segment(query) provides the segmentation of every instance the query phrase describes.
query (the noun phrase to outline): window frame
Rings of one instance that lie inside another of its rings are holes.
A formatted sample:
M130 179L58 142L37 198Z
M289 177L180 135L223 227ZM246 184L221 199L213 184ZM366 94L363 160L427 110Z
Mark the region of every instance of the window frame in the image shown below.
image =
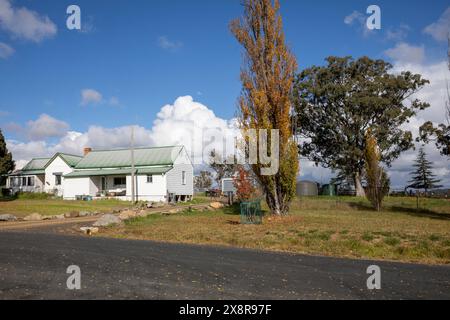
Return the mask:
M182 176L181 174L182 181L182 185L186 185L187 184L186 179L187 181L186 176L186 171L182 171Z
M113 188L122 188L126 187L126 176L124 177L113 177ZM124 182L125 183L121 183L117 184L116 182L116 179L120 179L120 182Z
M58 174L53 175L55 176L55 186L61 186L62 184L62 175Z

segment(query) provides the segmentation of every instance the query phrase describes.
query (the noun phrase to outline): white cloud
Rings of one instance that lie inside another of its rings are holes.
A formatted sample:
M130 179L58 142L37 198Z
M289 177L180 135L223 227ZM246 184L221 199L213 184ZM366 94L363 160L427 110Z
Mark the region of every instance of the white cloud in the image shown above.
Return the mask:
M359 31L361 32L364 37L367 37L373 33L375 31L368 28L366 23L367 21L367 16L360 12L355 10L344 18L344 23L347 25L352 26L356 26Z
M1 42L0 43L0 58L5 59L9 58L15 51L12 47L5 43Z
M355 23L356 22L360 23L364 23L365 21L365 16L360 12L355 10L350 14L344 18L344 23L348 25L351 25Z
M201 134L204 134L203 140L210 140L206 136L211 133L220 132L229 141L238 135L235 123L233 119L227 121L216 116L213 111L206 106L198 102L195 102L191 96L184 96L177 99L173 104L165 105L157 115L157 119L154 122L151 135L155 144L159 145L163 144L176 145L183 144L190 150L195 162L199 162L202 158L202 138ZM223 150L223 146L220 141L203 141L212 149ZM228 149L223 152L228 154Z
M102 102L103 98L102 94L99 92L93 89L83 89L81 92L81 105L85 106L91 104L98 104Z
M393 48L389 49L384 52L386 56L397 62L406 63L420 63L424 61L425 55L425 50L423 46L417 47L419 46L413 46L403 42L398 44Z
M397 28L389 28L386 33L386 39L388 40L399 41L403 41L407 36L411 28L407 25L406 24L402 24Z
M10 0L0 0L0 28L1 28L7 31L14 37L36 42L40 42L46 38L49 38L53 36L57 33L57 27L47 16L43 16L36 12L23 7L19 8L13 7Z
M60 137L64 136L68 129L69 129L69 125L65 122L54 118L46 114L41 114L37 120L33 121L28 121L27 126L27 130L30 140L34 141L49 138Z
M158 46L163 49L171 51L175 51L182 47L183 45L183 43L179 41L174 41L170 40L167 36L160 36L158 39Z
M447 41L448 37L449 37L450 27L450 8L449 6L441 16L438 21L431 24L426 27L423 31L424 33L428 34L434 38L436 40L442 42Z

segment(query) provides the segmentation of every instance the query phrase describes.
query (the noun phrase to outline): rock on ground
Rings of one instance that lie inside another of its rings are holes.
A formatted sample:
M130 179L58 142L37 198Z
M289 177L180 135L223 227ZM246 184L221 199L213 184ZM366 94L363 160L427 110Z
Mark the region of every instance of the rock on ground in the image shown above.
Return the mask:
M17 219L18 218L11 214L3 214L1 215L0 216L0 221L16 221Z
M29 215L24 218L25 221L40 221L44 218L38 213L33 213Z
M146 207L150 208L161 208L165 206L165 203L161 202L154 202L152 203Z
M84 233L88 235L92 235L93 234L98 233L99 229L96 227L81 227L80 230Z
M210 207L214 208L215 209L219 209L224 207L224 205L222 203L218 202L212 202L211 204L210 202Z
M138 215L135 211L131 210L125 210L120 213L118 217L119 217L119 219L123 221L123 220L127 220L136 217Z
M104 227L120 223L121 221L118 217L112 214L105 214L96 221L93 225L93 226L98 227Z
M64 214L65 218L75 218L80 216L80 213L77 211L70 211L72 212L68 212Z

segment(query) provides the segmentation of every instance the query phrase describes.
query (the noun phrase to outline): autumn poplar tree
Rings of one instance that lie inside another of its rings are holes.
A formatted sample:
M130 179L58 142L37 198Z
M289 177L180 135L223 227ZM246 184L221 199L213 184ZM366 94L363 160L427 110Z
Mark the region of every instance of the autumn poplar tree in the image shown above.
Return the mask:
M244 135L249 129L268 130L268 139L271 140L270 129L279 129L279 169L277 173L272 175L264 175L261 171L265 166L260 163L251 165L254 174L264 191L267 203L272 213L276 215L288 214L290 202L295 195L295 186L298 169L298 148L292 138L290 119L291 104L290 100L297 63L294 56L286 45L282 25L282 19L279 13L280 6L278 0L243 0L244 16L231 22L230 29L238 41L244 48L244 62L241 71L242 91L239 103L239 119L240 127ZM260 141L257 148L261 148Z
M365 163L365 173L367 185L366 192L366 196L376 211L380 211L381 210L383 198L388 194L389 190L390 181L384 169L380 165L381 156L377 141L369 128L366 134Z

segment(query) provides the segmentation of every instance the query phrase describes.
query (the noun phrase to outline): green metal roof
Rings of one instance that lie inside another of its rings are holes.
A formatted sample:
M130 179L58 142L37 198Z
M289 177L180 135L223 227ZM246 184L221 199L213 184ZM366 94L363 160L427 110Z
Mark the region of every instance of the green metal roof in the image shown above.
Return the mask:
M45 170L30 170L22 171L24 170L19 170L19 171L9 174L9 176L17 176L34 175L41 175L45 174Z
M137 169L137 174L161 174L165 173L169 171L174 167L170 166L166 166L164 167L157 167L145 168L141 168Z
M122 175L126 175L131 174L131 168L125 169L111 169L89 170L78 170L63 176L66 178L76 178L80 177L99 176ZM170 166L162 166L164 167L159 167L141 168L135 169L135 173L139 175L140 174L162 174L167 172L173 168Z
M44 170L46 165L51 158L36 158L34 159L33 159L25 165L22 169L22 171L27 171Z
M74 167L81 161L83 157L82 156L78 156L74 155L66 154L61 153L60 155L61 157L69 166Z
M70 167L74 167L81 161L83 157L81 156L74 155L62 153L56 153L47 163L45 166L46 168L55 158L59 157L58 156L62 158L64 162L66 162Z
M122 149L120 150L94 150L89 153L76 165L75 169L87 169L110 168L118 168L131 167L131 153L130 149ZM183 148L182 146L171 146L170 147L136 148L134 151L135 166L138 167L159 166L172 165Z

